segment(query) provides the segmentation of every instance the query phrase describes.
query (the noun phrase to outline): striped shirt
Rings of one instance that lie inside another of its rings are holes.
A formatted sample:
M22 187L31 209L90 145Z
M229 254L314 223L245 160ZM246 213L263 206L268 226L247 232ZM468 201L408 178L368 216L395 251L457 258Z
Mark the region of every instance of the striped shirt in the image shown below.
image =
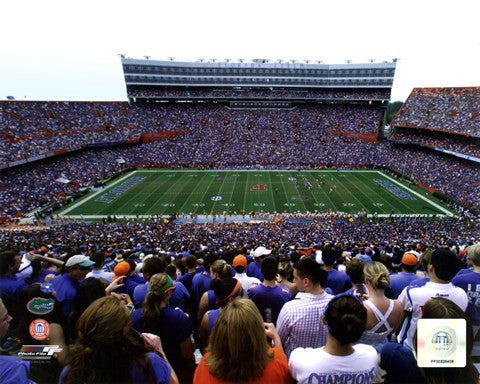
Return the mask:
M304 292L299 292L296 296L294 300L285 303L280 312L277 322L278 333L281 339L287 357L289 357L291 352L296 348L300 347L305 348L320 348L326 344L327 336L328 332L327 327L322 321L324 310L329 302L334 296L325 292L320 295L316 295Z

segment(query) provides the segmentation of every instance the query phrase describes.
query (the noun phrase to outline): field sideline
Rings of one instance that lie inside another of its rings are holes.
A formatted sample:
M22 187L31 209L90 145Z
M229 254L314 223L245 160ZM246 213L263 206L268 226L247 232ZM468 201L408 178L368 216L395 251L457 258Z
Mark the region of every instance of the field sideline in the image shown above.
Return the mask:
M426 215L451 216L455 215L444 204L427 192L416 188L410 188L406 185L380 171L374 170L303 170L299 171L279 170L139 170L133 171L114 181L105 188L95 191L56 213L60 216L76 219L100 219L110 216L133 218L140 218L156 216L167 216L173 213L195 213L199 215L226 213L230 215L240 215L243 210L247 213L252 211L273 213L320 212L331 210L336 212L357 213L363 209L368 215L387 216L392 214L398 216Z

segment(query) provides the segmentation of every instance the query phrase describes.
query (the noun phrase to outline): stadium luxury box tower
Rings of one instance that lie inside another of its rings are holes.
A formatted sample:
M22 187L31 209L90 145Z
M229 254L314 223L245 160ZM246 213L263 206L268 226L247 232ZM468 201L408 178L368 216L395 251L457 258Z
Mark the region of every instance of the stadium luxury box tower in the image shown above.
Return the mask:
M128 98L131 103L145 103L174 101L221 102L232 108L289 108L300 103L332 103L367 104L382 110L379 126L383 124L393 82L396 66L396 59L392 62L353 64L328 64L304 62L273 62L263 59L257 59L250 62L214 61L199 60L194 62L160 61L145 59L133 59L122 56L122 63Z

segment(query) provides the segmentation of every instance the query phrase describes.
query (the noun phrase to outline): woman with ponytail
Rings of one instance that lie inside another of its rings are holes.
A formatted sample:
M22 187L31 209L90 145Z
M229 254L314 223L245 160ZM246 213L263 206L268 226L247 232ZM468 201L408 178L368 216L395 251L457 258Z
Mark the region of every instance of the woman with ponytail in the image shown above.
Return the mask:
M149 289L147 295L141 308L136 310L132 313L134 329L140 332L148 332L159 336L168 359L175 371L178 375L181 382L186 381L185 378L193 374L193 345L191 339L192 329L192 323L186 314L180 309L174 309L168 306L170 298L175 287L171 278L166 273L159 273L152 276L149 283Z
M235 300L243 297L243 289L241 283L236 279L231 277L227 277L222 279L212 280L211 286L215 293L217 309L210 310L205 313L200 324L199 337L200 335L200 343L203 350L208 344L209 337L217 319L220 315L222 309L229 303Z
M385 265L379 262L372 262L364 265L364 278L368 293L368 299L363 302L367 312L367 320L366 329L359 341L360 343L372 345L379 352L384 344L388 342L388 336L401 325L404 314L403 307L399 301L388 299L385 295L385 290L390 282L389 277L389 273Z
M328 333L326 345L320 348L297 348L290 354L289 366L292 377L300 383L360 382L364 384L371 384L375 376L377 365L377 353L372 346L361 344L355 344L359 339L365 329L367 321L367 311L358 298L350 295L338 295L329 302L324 313L323 322L328 328Z
M209 270L211 279L210 285L210 289L203 293L199 303L198 315L198 319L199 323L201 322L205 313L209 310L218 308L215 292L212 287L212 283L217 280L233 276L233 271L232 266L222 259L216 259L211 265Z

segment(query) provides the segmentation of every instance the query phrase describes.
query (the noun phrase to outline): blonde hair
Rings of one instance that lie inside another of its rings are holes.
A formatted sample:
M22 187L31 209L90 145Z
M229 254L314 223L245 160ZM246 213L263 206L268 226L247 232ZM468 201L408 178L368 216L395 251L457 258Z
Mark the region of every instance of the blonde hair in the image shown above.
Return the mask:
M167 296L167 292L164 288L171 278L165 273L157 273L152 276L149 282L149 289L142 306L142 320L145 327L152 327L158 322L166 301Z
M220 279L233 276L232 275L232 266L222 259L217 259L211 264L210 268L210 272L213 273L217 274Z
M365 280L369 282L372 288L375 289L384 290L390 283L389 275L389 271L383 263L377 262L372 262L365 265L363 271Z
M269 351L269 347L266 339L262 316L254 303L247 299L240 299L230 303L223 308L209 339L209 344L207 349L210 353L206 360L206 364L211 374L219 380L238 382L245 382L259 378L263 373L266 366L273 356Z

